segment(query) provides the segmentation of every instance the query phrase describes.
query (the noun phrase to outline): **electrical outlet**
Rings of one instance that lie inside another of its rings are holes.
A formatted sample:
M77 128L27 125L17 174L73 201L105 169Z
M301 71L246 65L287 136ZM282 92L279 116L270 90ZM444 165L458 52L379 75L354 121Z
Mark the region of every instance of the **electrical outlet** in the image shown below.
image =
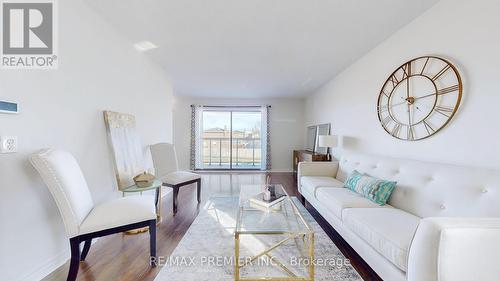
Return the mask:
M3 136L5 137L0 137L0 145L1 143L0 149L0 153L13 153L17 152L18 148L18 141L17 136Z

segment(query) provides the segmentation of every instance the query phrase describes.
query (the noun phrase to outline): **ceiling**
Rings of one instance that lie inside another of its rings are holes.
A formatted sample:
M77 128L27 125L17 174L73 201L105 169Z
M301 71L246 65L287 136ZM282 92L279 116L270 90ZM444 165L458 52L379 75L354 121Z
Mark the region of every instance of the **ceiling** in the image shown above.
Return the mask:
M250 98L271 97L297 97L304 96L314 91L372 48L437 2L435 0L246 0L86 0L89 5L130 40L131 44L146 40L152 42L159 47L144 53L162 67L173 82L175 94L188 96Z

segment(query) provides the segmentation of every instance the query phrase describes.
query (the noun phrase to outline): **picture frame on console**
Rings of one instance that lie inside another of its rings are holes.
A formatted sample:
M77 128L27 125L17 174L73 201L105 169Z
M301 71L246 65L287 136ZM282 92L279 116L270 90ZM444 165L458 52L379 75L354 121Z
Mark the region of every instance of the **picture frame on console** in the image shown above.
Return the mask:
M324 123L326 124L312 125L307 127L307 133L306 146L305 150L313 153L325 155L328 153L328 148L319 146L319 136L326 135L330 135L331 126L330 123Z
M306 145L305 150L309 152L313 152L314 154L316 141L317 135L317 125L312 125L314 126L308 126L307 129L307 134Z

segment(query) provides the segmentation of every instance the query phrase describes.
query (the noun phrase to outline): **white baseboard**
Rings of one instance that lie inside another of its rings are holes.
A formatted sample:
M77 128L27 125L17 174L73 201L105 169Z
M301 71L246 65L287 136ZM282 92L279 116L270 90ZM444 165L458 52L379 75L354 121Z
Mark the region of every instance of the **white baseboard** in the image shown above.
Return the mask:
M58 269L66 263L67 263L70 258L70 254L69 249L67 251L63 251L58 254L51 259L46 262L42 264L36 269L28 273L23 277L18 280L29 281L36 281L41 280L45 278ZM92 245L100 239L95 237L92 241ZM81 247L84 246L82 242Z
M27 281L41 280L60 267L67 262L70 257L69 251L63 251L39 266L34 271L28 272L25 276L20 278L20 280Z

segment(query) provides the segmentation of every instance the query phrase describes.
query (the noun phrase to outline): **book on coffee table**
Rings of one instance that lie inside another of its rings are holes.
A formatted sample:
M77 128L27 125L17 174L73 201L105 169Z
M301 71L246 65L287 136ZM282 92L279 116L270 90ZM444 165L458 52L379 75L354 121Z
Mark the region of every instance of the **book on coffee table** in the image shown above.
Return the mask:
M261 206L267 208L269 208L285 199L286 195L282 190L282 189L275 188L274 184L266 187L267 188L267 192L265 191L258 194L249 198L250 202Z

